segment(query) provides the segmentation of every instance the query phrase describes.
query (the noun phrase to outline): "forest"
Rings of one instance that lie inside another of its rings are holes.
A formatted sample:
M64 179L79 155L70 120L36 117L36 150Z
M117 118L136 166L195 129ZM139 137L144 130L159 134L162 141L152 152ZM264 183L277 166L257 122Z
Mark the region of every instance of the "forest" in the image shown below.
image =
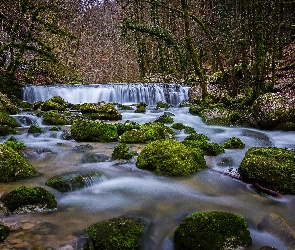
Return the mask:
M236 96L241 88L253 96L253 100L273 87L284 47L294 41L295 29L295 3L291 0L238 0L173 0L169 1L157 0L30 0L7 0L0 3L1 32L0 41L0 75L1 91L9 95L17 95L17 90L26 84L140 82L159 81L201 86L203 98L207 93L208 76L218 76L226 71L228 75L225 86L232 97Z

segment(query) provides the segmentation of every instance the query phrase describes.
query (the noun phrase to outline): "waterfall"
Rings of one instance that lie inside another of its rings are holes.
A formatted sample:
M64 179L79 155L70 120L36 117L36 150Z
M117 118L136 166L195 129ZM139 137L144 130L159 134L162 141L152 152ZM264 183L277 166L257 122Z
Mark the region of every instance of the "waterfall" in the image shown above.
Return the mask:
M176 105L188 99L188 91L189 87L184 87L179 84L144 84L140 83L136 84L129 84L100 84L82 85L78 84L72 85L58 85L38 86L28 85L23 88L23 100L32 103L39 101L44 101L54 96L60 96L66 101L73 104L86 103L96 103L101 101L127 104L143 102L149 105L155 105L157 102L162 101L174 105Z

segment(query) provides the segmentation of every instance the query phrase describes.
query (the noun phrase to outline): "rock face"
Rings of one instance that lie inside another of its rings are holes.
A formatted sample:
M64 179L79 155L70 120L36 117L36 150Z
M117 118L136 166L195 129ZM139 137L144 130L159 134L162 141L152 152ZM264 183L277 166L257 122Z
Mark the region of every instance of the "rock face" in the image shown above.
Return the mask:
M175 250L211 250L234 249L240 249L239 247L251 246L252 242L247 223L242 216L231 213L211 211L213 212L198 212L187 216L176 230L174 236Z
M99 222L87 228L86 232L90 237L85 244L83 249L86 250L100 250L110 249L114 250L125 249L140 249L144 229L144 225L140 219L126 218L115 218L105 221Z
M195 149L187 147L180 142L171 139L169 140L162 140L154 141L145 146L140 153L138 157L136 162L136 166L141 169L151 170L157 174L169 176L186 176L194 173L199 170L204 169L206 166L204 155L201 149L195 148Z
M272 129L277 127L282 126L288 122L294 122L295 116L295 97L287 96L283 96L279 94L272 93L268 93L261 96L254 102L253 107L254 116L258 124L263 128L268 129Z
M283 193L290 194L295 194L295 152L283 149L277 148L257 148L255 147L248 150L238 169L239 173L244 181L252 183L256 183L263 187Z

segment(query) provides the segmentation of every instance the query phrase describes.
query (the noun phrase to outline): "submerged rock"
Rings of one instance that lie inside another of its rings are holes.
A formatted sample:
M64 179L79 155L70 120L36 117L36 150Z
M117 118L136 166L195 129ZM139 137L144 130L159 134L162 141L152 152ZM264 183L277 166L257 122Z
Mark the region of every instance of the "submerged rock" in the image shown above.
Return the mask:
M13 181L26 178L31 177L38 175L38 173L36 169L30 164L18 153L11 148L11 147L0 145L0 182L6 182Z
M84 163L90 163L101 162L105 162L110 161L110 157L108 155L102 154L98 153L100 154L85 154L82 158L81 162Z
M176 230L174 236L175 250L213 250L238 249L241 247L251 246L252 242L247 223L242 216L231 213L214 211L212 212L198 212L187 216Z
M29 188L31 187L26 187L22 186L22 187L17 188L10 192L3 195L0 199L5 205L9 210L10 212L15 213L30 212L38 210L51 210L57 208L57 203L54 196L43 188L39 187Z
M295 152L279 148L261 148L255 147L248 150L246 154L239 167L238 171L243 181L251 183L256 183L263 187L276 191L283 193L290 194L295 194Z
M182 144L182 143L172 139L168 140L158 140L150 143L143 148L138 157L136 162L136 166L141 169L151 170L157 174L169 176L186 176L194 173L197 171L205 168L206 164L203 153L200 149L195 149L189 148Z
M86 250L102 250L109 249L113 250L132 249L141 249L142 245L142 238L145 226L140 219L129 218L125 218L116 218L96 223L85 230L89 237L86 242L83 249Z
M1 225L0 223L0 242L3 242L8 236L10 232L10 228L4 225Z

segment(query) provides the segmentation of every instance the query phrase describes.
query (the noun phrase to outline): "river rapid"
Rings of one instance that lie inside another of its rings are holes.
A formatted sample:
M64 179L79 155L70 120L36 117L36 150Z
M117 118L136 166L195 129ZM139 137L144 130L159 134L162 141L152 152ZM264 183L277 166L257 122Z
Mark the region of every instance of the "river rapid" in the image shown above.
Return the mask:
M271 246L281 250L294 249L295 241L290 235L295 229L295 218L294 213L295 197L291 195L273 196L257 192L251 185L230 177L226 173L236 171L247 150L252 147L279 147L291 149L295 149L295 132L265 131L250 128L236 127L209 126L203 123L199 117L188 114L188 108L171 108L167 111L173 114L174 122L181 122L208 136L212 142L222 143L231 137L239 137L246 145L246 149L232 150L227 150L222 154L215 157L206 157L208 168L188 177L175 178L159 176L147 171L137 169L135 165L135 159L128 161L114 161L108 160L104 162L84 163L85 156L91 154L104 154L110 156L118 142L110 143L84 143L61 139L62 131L49 131L50 126L43 126L41 120L32 114L24 113L14 117L23 123L14 137L26 144L27 148L24 153L27 160L42 174L37 177L15 182L0 183L0 195L20 186L39 186L43 187L55 195L58 205L58 209L50 212L39 212L6 216L0 213L0 222L11 226L11 232L8 238L0 244L0 249L31 249L35 246L45 246L49 249L77 250L82 248L84 237L83 230L90 225L103 220L121 216L141 217L147 221L149 226L145 236L145 249L154 250L173 250L173 233L183 219L189 214L200 211L224 211L236 213L242 215L248 223L254 245L245 249L256 250L265 245ZM61 194L52 188L45 186L46 180L55 175L77 171L83 172L98 171L102 173L102 177L81 190ZM142 124L151 121L164 114L165 110L156 110L154 106L148 106L148 111L144 114L128 111L120 111L123 116L122 122L129 120ZM36 135L26 133L30 124L24 123L24 117L28 117L43 128L44 133ZM177 131L175 138L182 141L187 135L182 131ZM139 152L144 145L140 144L129 144L130 148ZM0 137L1 144L9 137ZM70 126L64 126L62 130L69 130Z

